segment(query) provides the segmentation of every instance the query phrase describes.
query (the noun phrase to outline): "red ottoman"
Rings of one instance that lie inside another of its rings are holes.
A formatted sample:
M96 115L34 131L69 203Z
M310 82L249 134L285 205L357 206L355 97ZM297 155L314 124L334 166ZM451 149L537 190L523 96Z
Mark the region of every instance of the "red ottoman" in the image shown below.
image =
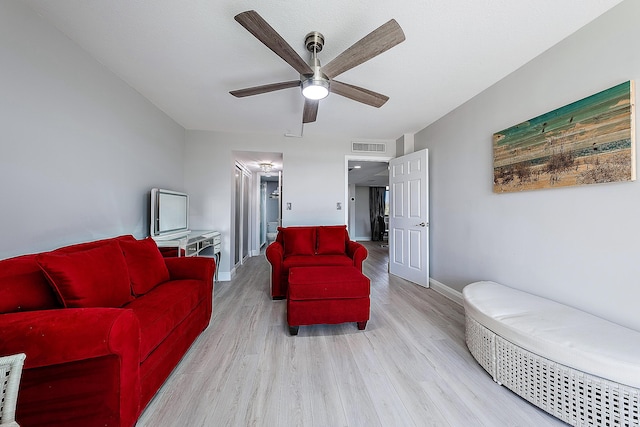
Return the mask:
M290 269L287 302L287 320L291 335L297 335L299 326L317 324L334 324L348 322L357 322L358 330L364 330L370 314L370 280L356 268L349 266L323 266L319 267L295 267Z

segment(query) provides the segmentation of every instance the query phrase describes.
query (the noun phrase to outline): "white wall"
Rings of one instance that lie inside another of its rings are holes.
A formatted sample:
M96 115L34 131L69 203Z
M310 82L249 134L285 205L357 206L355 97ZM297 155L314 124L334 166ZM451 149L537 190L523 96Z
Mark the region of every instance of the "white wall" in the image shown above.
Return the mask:
M566 303L640 331L640 285L640 247L637 242L640 237L640 182L607 184L494 195L492 191L492 134L498 131L631 79L640 84L640 1L627 0L509 76L417 134L415 138L415 149L429 148L430 172L431 273L433 278L457 290L476 280L492 280Z
M148 191L155 186L183 189L183 171L184 130L63 35L18 1L0 3L0 258L45 250L71 243L130 233L142 237L148 234Z
M283 204L292 203L292 210L283 210L283 226L345 224L348 205L345 156L351 154L351 140L345 137L318 137L288 138L283 135L274 135L201 131L187 131L185 155L185 186L190 195L191 206L190 215L192 228L215 229L222 233L223 246L219 273L221 280L229 280L232 266L230 261L234 243L231 238L234 218L233 205L228 202L233 199L233 151L283 152ZM391 153L395 150L394 144L387 144ZM338 202L342 203L342 210L335 209Z

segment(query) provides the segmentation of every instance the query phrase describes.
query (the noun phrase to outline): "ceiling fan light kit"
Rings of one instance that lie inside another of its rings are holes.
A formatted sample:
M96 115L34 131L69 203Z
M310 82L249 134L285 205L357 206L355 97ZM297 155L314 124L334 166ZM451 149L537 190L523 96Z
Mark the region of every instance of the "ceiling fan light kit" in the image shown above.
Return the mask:
M305 98L312 100L319 100L324 98L328 96L329 92L329 84L328 80L310 78L302 81L302 93Z
M302 124L316 121L319 101L332 93L337 94L361 103L379 108L389 99L387 96L353 85L333 80L339 75L361 64L395 46L405 40L405 35L396 21L392 19L362 38L323 67L317 57L317 53L322 51L325 39L320 32L309 32L305 38L305 47L311 54L310 63L305 62L291 46L253 9L236 15L234 19L266 46L279 56L300 74L300 80L269 84L231 91L232 95L238 97L250 96L293 87L301 87L305 99Z

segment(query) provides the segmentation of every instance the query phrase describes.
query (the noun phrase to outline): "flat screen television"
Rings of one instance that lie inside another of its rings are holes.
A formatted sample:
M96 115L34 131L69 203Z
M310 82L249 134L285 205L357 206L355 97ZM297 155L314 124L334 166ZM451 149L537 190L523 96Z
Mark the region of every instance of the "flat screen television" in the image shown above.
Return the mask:
M151 189L150 208L151 217L150 220L150 233L152 237L170 238L174 236L183 235L189 232L189 225L188 221L189 215L189 196L185 193L163 189L155 188Z

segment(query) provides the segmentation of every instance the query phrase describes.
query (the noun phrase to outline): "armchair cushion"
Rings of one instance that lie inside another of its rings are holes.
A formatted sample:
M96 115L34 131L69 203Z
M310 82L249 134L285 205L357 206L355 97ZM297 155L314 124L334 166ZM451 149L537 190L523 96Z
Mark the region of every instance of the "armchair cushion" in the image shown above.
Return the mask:
M121 241L120 243L126 262L128 268L132 291L135 296L139 296L145 294L159 284L169 280L169 273L163 257L158 248L154 240L150 238L141 240Z
M278 230L283 233L284 239L284 256L299 255L315 255L316 239L316 227L289 227L287 228L279 227Z
M292 256L285 258L282 264L288 275L289 269L293 267L327 266L353 266L353 260L345 255L325 255L321 256Z
M316 253L320 255L344 255L346 252L346 243L347 239L346 226L319 226L317 232L317 249Z
M92 249L69 253L55 253L51 252L39 254L36 259L41 268L55 290L64 307L71 308L96 307L120 307L133 299L131 292L127 267L123 254L118 242L113 241Z

